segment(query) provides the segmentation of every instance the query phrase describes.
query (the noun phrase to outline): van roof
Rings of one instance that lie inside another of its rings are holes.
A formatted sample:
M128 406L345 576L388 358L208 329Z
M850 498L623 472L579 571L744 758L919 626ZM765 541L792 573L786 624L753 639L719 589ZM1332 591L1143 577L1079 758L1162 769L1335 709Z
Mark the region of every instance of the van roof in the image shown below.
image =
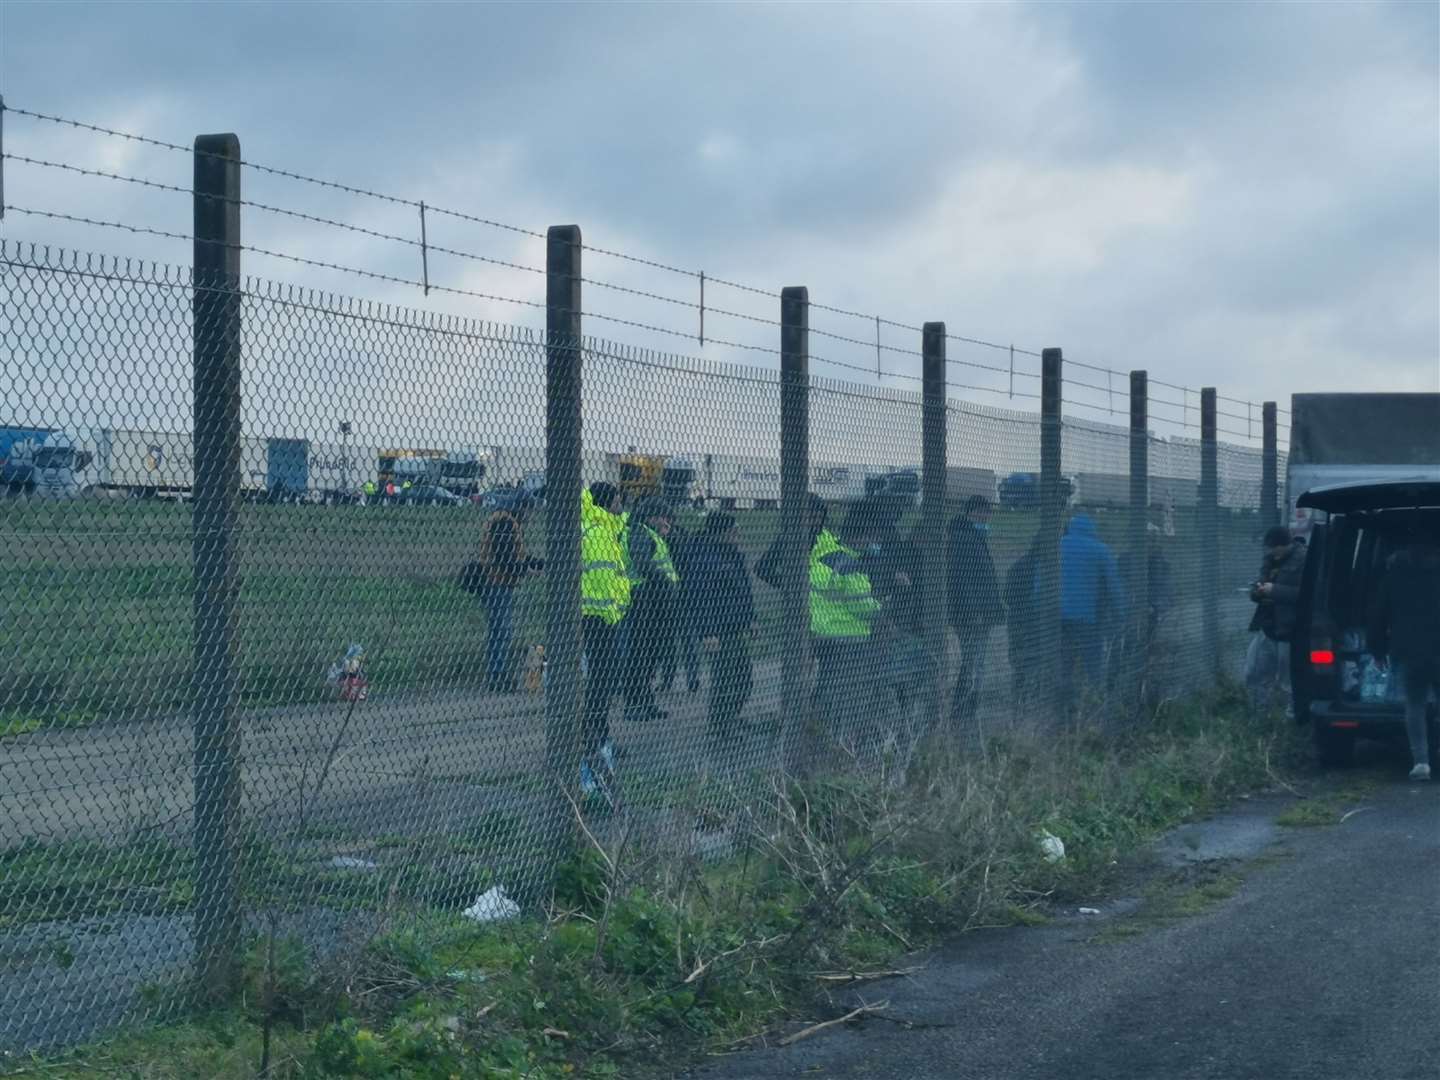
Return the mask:
M1296 502L1298 507L1315 509L1334 514L1392 509L1429 508L1440 508L1440 480L1423 477L1412 477L1392 480L1330 485L1314 488L1303 493Z

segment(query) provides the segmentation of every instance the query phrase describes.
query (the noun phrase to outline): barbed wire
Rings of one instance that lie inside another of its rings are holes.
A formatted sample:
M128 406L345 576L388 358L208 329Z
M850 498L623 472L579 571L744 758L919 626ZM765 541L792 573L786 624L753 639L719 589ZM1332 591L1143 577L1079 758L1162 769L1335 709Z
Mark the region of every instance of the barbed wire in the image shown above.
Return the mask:
M443 206L308 175L240 157L237 165L265 174L501 230L541 240L549 239L547 233ZM529 273L547 273L539 268L403 237L251 200L235 200L256 209L430 251ZM147 136L1 103L0 108L19 116L190 155L232 160L226 155ZM577 245L585 251L735 290L774 299L780 291L762 288L581 241ZM540 306L531 301L521 301L476 291L436 285L256 248L248 247L250 251L315 267L352 273L378 280L502 302ZM717 308L611 282L580 276L579 280L593 286L636 297L717 315L778 327L779 321ZM179 186L8 153L4 158L181 193L195 193ZM811 300L810 308L912 332L924 332L922 327ZM588 311L590 317L671 336L704 341L707 335L682 331ZM1042 356L1038 351L947 332L947 340L1033 358ZM137 226L100 222L77 215L50 214L65 220L125 229L133 233L183 239L179 234ZM908 355L921 353L812 328L811 333L859 346ZM957 360L947 362L1013 376L1039 378L1034 373L993 367ZM1066 357L1066 364L1108 375L1128 377L1128 373ZM1193 394L1193 389L1152 379L1152 384ZM1226 396L1226 401L1253 409L1256 403ZM1253 423L1252 417L1226 413L1229 418ZM1114 388L1078 383L1114 395ZM869 375L871 370L855 365L844 365ZM716 343L742 348L750 347L712 339ZM1277 416L1290 414L1277 406Z

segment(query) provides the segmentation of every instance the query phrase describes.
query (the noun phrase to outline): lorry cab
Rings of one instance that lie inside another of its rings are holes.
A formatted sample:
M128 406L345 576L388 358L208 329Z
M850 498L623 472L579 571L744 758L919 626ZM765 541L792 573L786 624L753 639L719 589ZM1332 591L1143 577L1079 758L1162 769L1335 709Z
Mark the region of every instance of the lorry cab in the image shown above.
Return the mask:
M1365 635L1372 604L1393 556L1407 544L1419 541L1440 546L1440 479L1420 478L1331 485L1306 491L1297 499L1297 508L1308 512L1308 548L1290 654L1295 721L1310 724L1321 765L1340 766L1349 762L1357 738L1403 738L1405 729L1403 687L1393 666L1381 667L1369 651ZM1436 725L1436 702L1429 704L1432 754L1440 747Z

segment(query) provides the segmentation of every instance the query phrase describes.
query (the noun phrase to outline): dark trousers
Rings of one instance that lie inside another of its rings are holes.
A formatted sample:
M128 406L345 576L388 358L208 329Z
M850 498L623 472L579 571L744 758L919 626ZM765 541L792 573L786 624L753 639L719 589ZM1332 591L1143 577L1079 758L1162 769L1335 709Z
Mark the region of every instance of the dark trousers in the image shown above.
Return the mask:
M719 743L733 736L737 731L739 717L751 695L753 684L753 673L748 632L740 631L718 636L718 647L710 656L710 706L709 729L711 738Z
M969 626L955 628L960 650L957 676L953 693L951 710L952 722L959 726L973 719L977 711L984 679L991 630L987 627Z
M665 655L659 675L659 686L667 690L673 684L677 670L677 650L679 663L683 663L688 686L692 688L698 686L700 661L698 640L693 621L677 600L674 621L676 633L676 646Z
M611 701L621 686L622 660L619 641L620 633L618 624L613 626L596 617L583 617L582 622L582 634L587 670L581 731L583 754L590 755L609 735L609 709Z
M817 728L838 744L857 745L876 724L875 705L878 700L875 653L869 638L815 638L816 683L813 697Z
M1088 688L1097 691L1104 689L1105 645L1103 632L1097 623L1078 620L1062 620L1062 687L1066 701L1073 703L1077 695ZM1080 680L1077 686L1075 670L1080 667Z
M674 653L675 645L671 591L648 584L635 590L627 620L630 624L627 650L624 694L627 712L642 715L655 708L654 681L656 670Z

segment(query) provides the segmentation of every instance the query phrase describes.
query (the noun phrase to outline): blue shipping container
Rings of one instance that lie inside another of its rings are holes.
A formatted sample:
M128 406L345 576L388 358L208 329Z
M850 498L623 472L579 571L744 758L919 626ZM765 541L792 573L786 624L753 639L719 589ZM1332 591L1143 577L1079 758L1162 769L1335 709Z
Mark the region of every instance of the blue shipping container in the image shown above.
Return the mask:
M267 489L272 492L281 491L298 495L306 492L309 486L308 471L308 440L298 439L271 438L267 442Z

